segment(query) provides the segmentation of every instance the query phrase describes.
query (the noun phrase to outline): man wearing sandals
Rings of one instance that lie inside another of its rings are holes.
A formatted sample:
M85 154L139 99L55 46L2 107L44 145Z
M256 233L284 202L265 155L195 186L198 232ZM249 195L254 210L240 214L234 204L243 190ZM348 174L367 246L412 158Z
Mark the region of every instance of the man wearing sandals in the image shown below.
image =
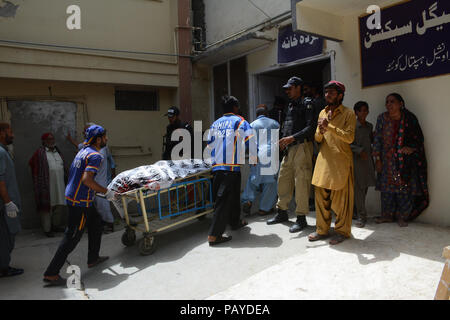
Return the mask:
M354 140L356 118L353 111L342 105L346 87L338 81L330 81L325 87L325 96L328 106L320 112L315 138L320 145L320 151L317 159L312 181L315 187L316 231L309 236L309 241L315 241L323 239L328 236L332 218L331 209L336 213L335 229L336 234L330 241L331 245L338 244L351 236L351 230L354 201L353 155L350 145Z
M251 206L260 190L261 197L260 198L258 215L263 216L267 215L271 213L277 201L277 183L278 163L274 166L275 155L271 153L274 148L272 141L272 130L277 130L281 127L278 122L268 117L267 105L257 105L256 112L257 119L250 124L256 135L256 140L258 144L258 164L251 166L250 172L244 192L242 196L243 209L244 213L250 214Z
M100 126L96 125L91 125L85 132L86 139L84 143L84 147L79 151L71 165L68 182L65 192L66 203L69 211L68 224L64 236L57 250L44 275L45 287L56 286L62 286L66 285L66 280L59 275L60 270L66 262L69 254L74 250L81 239L86 225L88 228L88 268L92 268L105 261L110 257L99 256L101 244L102 230L102 222L101 218L93 204L95 197L95 192L105 194L107 200L113 200L115 192L100 185L94 179L98 172L103 158L99 151L106 146L107 142L106 130Z
M250 125L245 119L238 115L239 111L239 102L234 96L227 96L223 98L222 104L224 115L213 123L210 130L208 141L208 152L211 151L211 157L213 177L213 182L214 214L208 237L209 246L213 246L231 240L232 236L222 236L228 223L233 230L237 230L247 225L246 221L240 219L241 209L240 202L241 180L240 165L241 167L243 156L243 151L240 147L244 140L246 147L249 147L249 141L252 136L252 130Z

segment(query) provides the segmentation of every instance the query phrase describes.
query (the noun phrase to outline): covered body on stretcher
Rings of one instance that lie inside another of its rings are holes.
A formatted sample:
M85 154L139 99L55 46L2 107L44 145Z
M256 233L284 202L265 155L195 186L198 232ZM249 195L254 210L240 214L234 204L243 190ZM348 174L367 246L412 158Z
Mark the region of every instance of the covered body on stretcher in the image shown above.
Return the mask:
M125 197L125 206L135 198L139 202L137 198L137 192L142 189L146 194L160 192L162 190L180 185L180 181L199 174L208 172L211 168L211 164L205 161L196 159L190 160L160 161L152 165L143 166L123 172L115 177L108 187L118 193L118 196L112 201L122 218L124 218L124 203L121 198ZM176 199L177 210L180 204L180 194L175 195L173 190L168 192L168 196L161 201L161 197L151 208L147 208L149 213L155 210L155 206L163 206L167 207L167 201L169 201L169 214L175 209L172 202ZM199 196L203 196L206 192L202 192ZM186 199L182 196L183 204ZM198 195L195 192L194 196Z

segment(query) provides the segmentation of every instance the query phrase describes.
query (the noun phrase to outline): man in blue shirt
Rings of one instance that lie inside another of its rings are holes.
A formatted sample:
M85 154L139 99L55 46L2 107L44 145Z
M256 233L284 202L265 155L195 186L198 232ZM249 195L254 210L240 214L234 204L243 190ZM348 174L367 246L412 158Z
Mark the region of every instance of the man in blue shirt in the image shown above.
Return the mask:
M272 142L272 130L277 130L281 127L278 122L268 117L267 105L259 105L256 110L257 119L250 124L256 134L258 146L258 165L251 166L248 180L242 196L243 210L245 213L249 213L259 188L261 191L258 215L263 216L271 213L277 201L277 187L278 159L275 161L274 157L277 150Z
M105 194L108 200L114 199L114 192L98 184L94 179L100 167L103 157L99 152L107 143L107 138L105 129L97 125L93 125L85 131L86 139L84 143L85 146L77 154L70 168L68 183L66 187L65 194L66 202L69 210L68 225L63 239L53 259L47 269L44 275L44 282L49 286L62 286L66 284L66 280L59 275L60 270L63 266L68 256L75 248L82 236L86 223L88 226L88 239L89 243L88 258L88 267L91 268L108 259L108 257L103 257L99 256L102 232L102 220L95 208L93 204L96 192Z
M244 151L242 147L244 142L247 148L249 145L249 140L252 136L252 129L248 122L240 116L236 115L239 113L239 101L233 96L223 98L222 105L224 112L223 116L212 124L209 135L208 144L208 150L211 150L211 156L213 176L213 195L215 203L215 210L212 224L209 231L208 241L210 246L212 246L231 240L231 236L222 236L228 223L234 231L246 226L247 222L240 219L241 208L240 203L241 176L240 171L240 166L245 162Z

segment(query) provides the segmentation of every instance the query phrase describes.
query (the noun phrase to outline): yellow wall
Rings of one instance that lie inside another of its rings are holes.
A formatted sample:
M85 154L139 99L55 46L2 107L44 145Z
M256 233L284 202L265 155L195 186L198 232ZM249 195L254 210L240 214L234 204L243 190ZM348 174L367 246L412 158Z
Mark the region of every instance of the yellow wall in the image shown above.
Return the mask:
M30 98L38 96L49 98L49 86L51 86L53 96L72 98L85 101L88 109L89 121L102 125L108 130L109 146L142 146L146 152L151 148L153 156L116 157L118 173L141 165L152 164L161 159L162 137L165 133L165 128L168 124L167 117L163 116L169 107L174 104L176 95L174 89L164 88L159 88L160 111L115 111L114 86L102 84L90 84L50 81L4 79L0 78L0 97ZM77 140L81 141L81 133L78 132ZM21 146L13 146L17 149Z
M69 0L41 0L37 1L11 0L14 4L19 6L14 17L0 17L0 39L36 43L69 46L172 54L176 54L175 33L177 22L177 0L160 1L144 0L81 0L76 2ZM105 52L74 49L67 49L0 42L0 77L14 77L18 78L132 84L153 85L178 87L178 70L176 57L168 56ZM81 30L67 30L66 21L69 16L66 12L67 6L77 4L81 9Z

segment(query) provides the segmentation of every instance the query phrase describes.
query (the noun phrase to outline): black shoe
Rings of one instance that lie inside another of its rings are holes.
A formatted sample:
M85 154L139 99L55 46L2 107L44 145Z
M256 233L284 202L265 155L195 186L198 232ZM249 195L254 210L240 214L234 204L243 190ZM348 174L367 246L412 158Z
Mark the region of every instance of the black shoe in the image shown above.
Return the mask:
M301 231L305 228L307 227L306 217L302 215L303 216L297 216L297 220L295 224L290 227L289 232L292 233L296 233Z
M54 233L50 231L51 232L45 232L45 234L48 238L52 238L55 237Z
M106 256L104 257L99 257L95 262L88 264L88 268L92 268L100 264L109 259L110 258Z
M282 210L278 210L277 214L271 220L270 218L267 222L266 221L267 225L271 225L281 223L287 221L288 221L288 215L286 211Z
M24 271L25 270L11 267L8 267L8 269L0 271L0 278L5 277L10 277L20 275L24 273Z

